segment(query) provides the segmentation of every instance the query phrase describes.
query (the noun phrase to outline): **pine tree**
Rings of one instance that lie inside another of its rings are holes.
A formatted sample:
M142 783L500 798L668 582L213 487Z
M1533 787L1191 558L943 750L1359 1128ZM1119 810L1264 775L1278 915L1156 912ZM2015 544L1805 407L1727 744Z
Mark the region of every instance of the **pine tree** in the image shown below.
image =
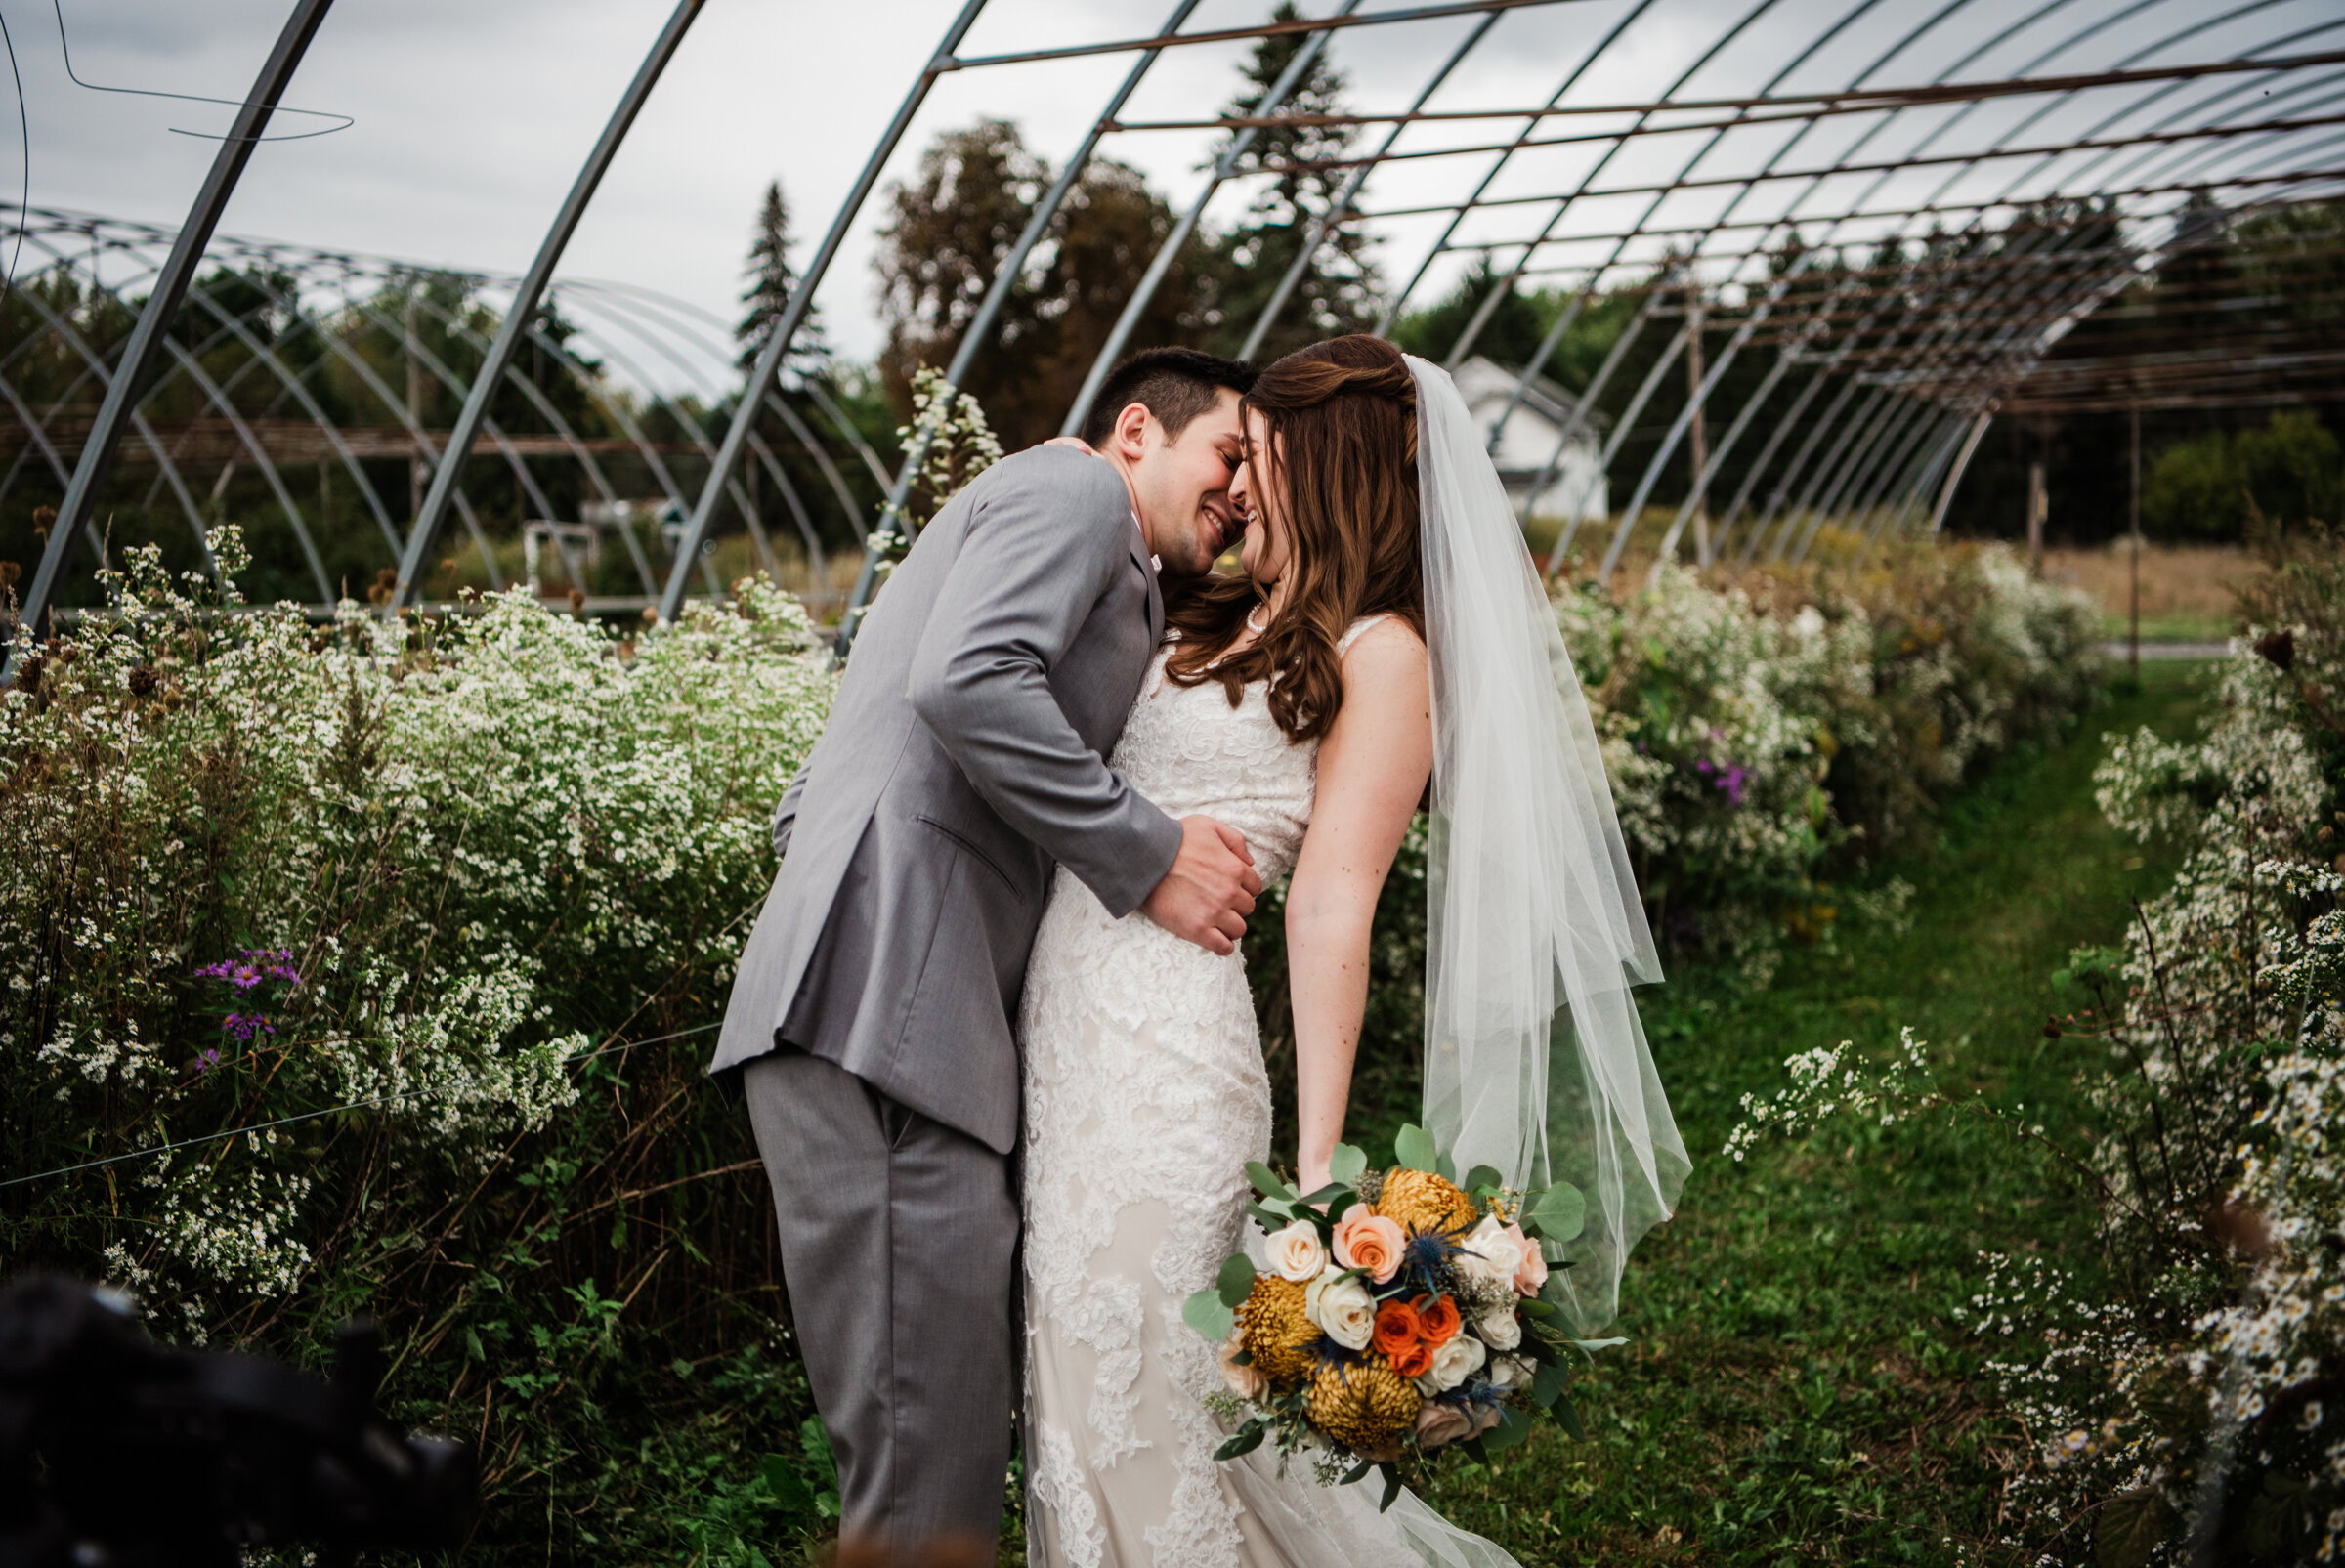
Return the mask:
M1223 355L1238 352L1302 248L1331 211L1352 171L1348 166L1310 167L1344 154L1356 135L1349 125L1280 125L1260 128L1236 165L1238 175L1272 174L1236 226L1211 239L1202 273L1200 323L1207 346ZM1326 233L1256 354L1262 361L1327 337L1371 329L1383 286L1373 262L1371 237L1354 225ZM1314 35L1290 31L1258 39L1228 114L1333 115L1345 113L1345 81L1324 47L1295 91L1281 104L1264 106L1268 91ZM1272 20L1289 22L1300 17L1292 0L1281 0Z
M749 284L740 297L748 310L734 331L743 348L737 363L745 369L752 365L773 332L798 281L788 255L791 244L789 209L778 180L769 183L761 202L745 272ZM831 353L816 305L800 322L785 360L785 366L801 377L829 375Z

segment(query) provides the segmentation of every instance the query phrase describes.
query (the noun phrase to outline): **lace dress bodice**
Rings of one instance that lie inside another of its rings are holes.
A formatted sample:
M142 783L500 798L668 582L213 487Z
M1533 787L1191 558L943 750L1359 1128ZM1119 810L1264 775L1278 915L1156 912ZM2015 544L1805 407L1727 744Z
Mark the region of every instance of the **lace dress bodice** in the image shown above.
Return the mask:
M1172 817L1205 814L1244 833L1265 885L1291 870L1308 825L1315 789L1316 742L1292 742L1270 715L1265 683L1248 684L1235 710L1217 680L1187 688L1171 682L1167 667L1173 645L1168 644L1156 657L1110 762L1136 789ZM1364 622L1345 637L1344 646L1369 624Z

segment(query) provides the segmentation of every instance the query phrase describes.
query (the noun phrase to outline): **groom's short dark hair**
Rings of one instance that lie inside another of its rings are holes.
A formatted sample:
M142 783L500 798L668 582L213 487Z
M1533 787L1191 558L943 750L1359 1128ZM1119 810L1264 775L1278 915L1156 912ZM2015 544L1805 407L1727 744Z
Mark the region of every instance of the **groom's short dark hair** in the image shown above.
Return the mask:
M1258 372L1254 366L1188 348L1167 347L1141 351L1125 359L1108 376L1088 411L1081 434L1086 442L1097 448L1107 441L1122 410L1135 402L1145 406L1171 439L1177 440L1194 419L1214 406L1224 387L1243 396L1252 388Z

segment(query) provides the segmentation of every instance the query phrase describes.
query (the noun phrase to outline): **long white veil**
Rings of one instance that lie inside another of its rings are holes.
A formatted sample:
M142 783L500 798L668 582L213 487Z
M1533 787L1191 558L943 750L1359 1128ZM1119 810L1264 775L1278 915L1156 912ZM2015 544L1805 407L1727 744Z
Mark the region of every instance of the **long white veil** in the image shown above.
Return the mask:
M1434 725L1426 1000L1425 1125L1461 1173L1486 1164L1517 1187L1570 1181L1587 1197L1586 1230L1563 1248L1550 1286L1581 1336L1592 1335L1615 1317L1621 1270L1634 1244L1671 1212L1690 1165L1661 1087L1630 989L1662 977L1586 701L1481 432L1446 371L1410 355L1418 401L1421 529Z

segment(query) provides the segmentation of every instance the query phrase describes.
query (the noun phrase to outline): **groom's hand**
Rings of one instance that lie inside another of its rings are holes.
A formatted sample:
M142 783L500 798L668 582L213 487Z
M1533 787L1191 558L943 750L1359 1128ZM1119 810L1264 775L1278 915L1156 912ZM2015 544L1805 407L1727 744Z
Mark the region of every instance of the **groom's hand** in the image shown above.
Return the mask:
M1173 865L1141 905L1141 911L1161 927L1218 955L1233 952L1262 886L1243 835L1208 816L1194 815L1181 819L1182 843Z

